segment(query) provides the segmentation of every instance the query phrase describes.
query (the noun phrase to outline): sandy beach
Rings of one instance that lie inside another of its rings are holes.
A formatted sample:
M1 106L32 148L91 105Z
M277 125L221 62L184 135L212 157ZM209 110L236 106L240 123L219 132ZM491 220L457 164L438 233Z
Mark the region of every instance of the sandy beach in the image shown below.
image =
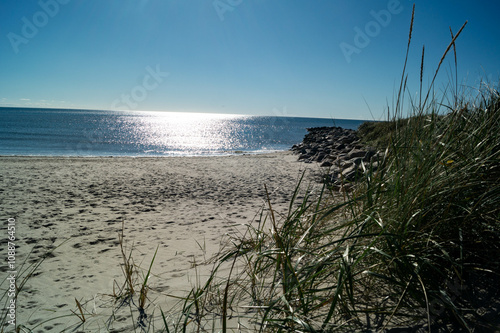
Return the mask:
M125 283L121 266L123 262L118 236L124 225L124 242L127 252L133 248L134 262L146 271L156 250L157 255L152 268L150 304L165 311L178 300L167 295L183 296L196 282L196 273L203 276L204 261L217 252L226 234L241 232L245 224L255 222L266 203L265 185L268 189L273 207L279 212L285 212L294 189L304 170L306 175L304 184L314 184L313 175L318 169L317 165L298 162L297 156L288 152L265 154L206 157L137 158L127 157L0 157L0 196L2 220L16 219L16 268L20 277L22 270L48 252L50 253L24 286L17 300L17 323L32 328L34 332L59 332L78 323L76 299L81 303L84 309L93 315L88 317L82 331L107 331L104 325L109 314L111 294ZM123 318L123 326L131 325L134 321ZM2 244L7 242L7 231L5 227ZM4 264L0 274L5 275L7 270ZM58 319L46 320L68 315Z

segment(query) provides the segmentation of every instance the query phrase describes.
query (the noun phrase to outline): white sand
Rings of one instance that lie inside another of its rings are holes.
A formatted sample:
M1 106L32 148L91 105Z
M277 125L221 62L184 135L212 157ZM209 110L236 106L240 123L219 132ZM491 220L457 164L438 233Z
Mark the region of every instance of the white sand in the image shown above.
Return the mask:
M245 230L242 225L256 220L265 203L264 183L271 194L271 201L278 210L284 212L300 176L307 167L317 171L318 166L297 162L297 156L287 152L269 154L214 157L136 158L72 158L0 157L0 201L3 226L9 218L16 218L17 270L31 250L30 263L60 244L37 270L19 294L17 313L18 322L32 328L41 323L33 332L59 332L79 322L75 315L46 322L48 319L70 314L77 309L75 298L84 304L85 310L96 315L89 316L81 331L90 332L108 331L104 324L109 315L111 298L105 295L113 293L114 281L121 286L124 280L121 268L122 259L118 239L123 220L126 248L134 247L133 259L146 270L157 247L158 251L150 284L152 288L150 306L157 305L165 311L176 301L170 295L184 296L195 282L192 262L201 263L218 249L224 234ZM7 244L7 230L3 227L2 244ZM129 330L133 322L128 318L122 322ZM312 183L312 172L308 171L305 183ZM5 277L8 271L4 264L0 272ZM2 246L2 258L7 256L6 246ZM119 327L121 321L117 319L113 327Z

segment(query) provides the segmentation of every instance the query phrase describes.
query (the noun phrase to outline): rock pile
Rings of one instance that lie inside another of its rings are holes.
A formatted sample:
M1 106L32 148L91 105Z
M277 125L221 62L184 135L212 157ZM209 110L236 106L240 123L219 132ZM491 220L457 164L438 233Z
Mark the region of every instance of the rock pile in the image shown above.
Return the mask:
M290 150L300 155L298 160L308 163L320 163L320 166L326 168L323 178L330 183L339 185L347 181L350 182L354 181L362 175L367 169L376 170L381 155L377 151L362 144L357 136L356 131L339 127L318 127L316 128L307 128L308 132L301 143L293 146Z

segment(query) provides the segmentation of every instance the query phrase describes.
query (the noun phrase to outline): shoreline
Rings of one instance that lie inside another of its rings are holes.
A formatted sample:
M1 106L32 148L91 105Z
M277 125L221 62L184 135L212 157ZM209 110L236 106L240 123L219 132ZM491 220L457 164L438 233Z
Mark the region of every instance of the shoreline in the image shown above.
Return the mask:
M23 157L32 158L171 158L194 157L198 157L202 158L209 157L215 157L238 156L252 156L259 155L276 154L290 152L290 148L286 150L274 150L258 152L237 151L233 152L229 152L221 154L207 154L185 155L0 155L0 158L25 158Z
M163 157L70 157L0 156L0 181L3 219L16 218L17 262L28 259L29 264L46 253L51 252L18 296L17 322L33 327L58 314L69 314L76 310L75 297L89 311L95 311L98 318L103 319L106 315L104 296L112 293L124 280L121 265L123 261L118 238L123 222L126 251L134 248L134 262L146 271L158 245L158 255L153 263L151 285L156 305L167 311L172 306L173 296L185 296L197 279L196 272L202 276L211 265L202 265L217 251L228 234L241 232L246 224L256 222L266 205L265 185L269 191L271 203L278 214L286 212L290 198L302 174L306 173L303 187L316 186L313 173L318 167L299 162L291 151L265 154L243 154L223 156ZM40 332L58 332L69 324L68 318L49 322L40 326ZM79 318L70 317L74 324Z
M203 154L181 155L183 154L175 155L4 155L0 154L0 158L67 158L172 158L195 157L201 157L199 158L212 157L239 156L248 155L254 156L255 155L261 155L281 153L285 153L291 151L291 149L284 150L269 150L249 151L245 151L237 150L230 152L226 152L215 154Z

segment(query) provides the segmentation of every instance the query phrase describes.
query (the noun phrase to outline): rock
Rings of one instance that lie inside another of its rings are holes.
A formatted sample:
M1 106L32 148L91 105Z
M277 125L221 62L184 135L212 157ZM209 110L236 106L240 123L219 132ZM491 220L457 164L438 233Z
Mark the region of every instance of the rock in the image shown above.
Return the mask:
M363 160L363 158L359 157L355 158L351 161L357 166L359 166Z
M299 160L304 160L310 158L310 155L306 153L304 153L300 155L298 159Z
M346 147L344 144L340 143L341 144L336 144L335 146L335 150L340 151L345 149Z
M333 161L329 159L326 159L325 162L324 160L320 166L321 167L329 167L333 166Z
M342 171L342 176L345 180L352 181L356 180L362 173L358 168L359 167L353 164L352 166Z
M353 166L354 162L350 160L341 160L340 163L341 168L343 169L347 169Z
M344 136L340 138L339 137L339 142L343 144L349 144L355 141L356 139L357 138L352 135L346 135L348 136Z
M347 158L347 153L343 152L344 151L339 151L336 156L338 158L336 159L342 160L346 160Z
M313 159L314 161L318 162L322 162L323 160L327 155L320 151L320 152L315 155Z
M350 181L354 181L362 175L363 171L361 164L364 163L365 170L375 170L379 164L372 164L382 159L383 154L377 152L373 149L363 146L357 136L356 131L337 127L319 127L317 128L307 128L308 132L301 143L292 146L291 150L299 155L298 160L307 163L320 163L320 167L327 168L327 174L322 174L320 178L325 182L339 186L346 185L341 182Z
M368 149L366 152L365 156L363 157L363 161L365 162L369 162L372 158L372 157L376 155L376 151L373 149Z
M355 158L362 157L364 158L366 154L366 151L355 148L348 153L348 157L351 159Z

